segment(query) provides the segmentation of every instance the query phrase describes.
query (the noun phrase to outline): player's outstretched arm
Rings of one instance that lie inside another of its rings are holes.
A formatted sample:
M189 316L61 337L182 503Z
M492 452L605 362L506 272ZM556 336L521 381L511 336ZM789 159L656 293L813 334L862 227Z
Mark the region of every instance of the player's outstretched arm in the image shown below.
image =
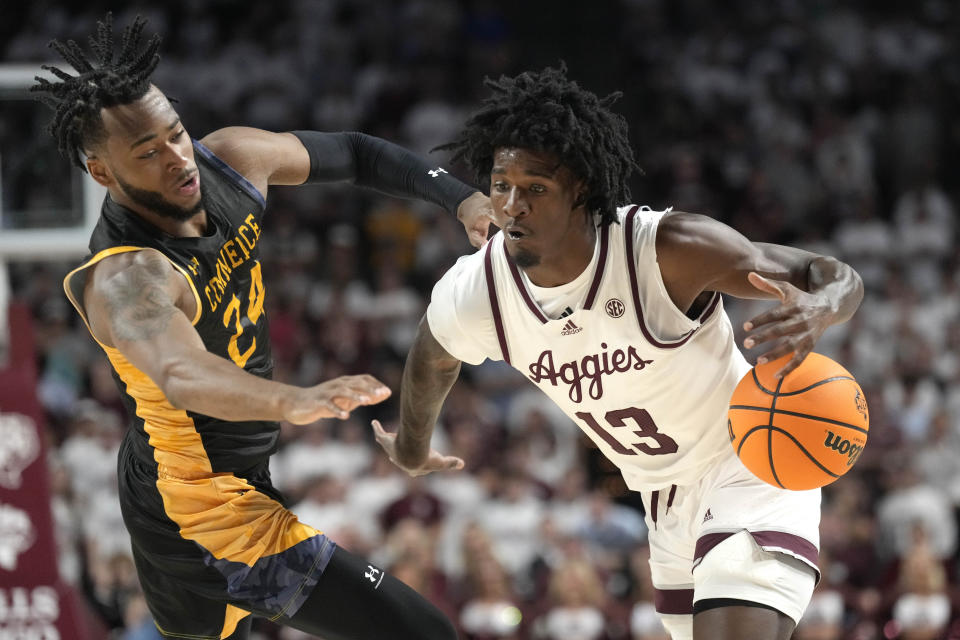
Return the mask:
M749 333L744 343L747 348L766 342L774 343L757 361L763 363L793 352L793 356L777 374L780 378L797 367L813 349L816 342L829 326L847 321L858 308L863 296L862 281L854 269L837 259L786 246L752 242L730 227L705 216L679 212L664 217L660 223L657 238L657 254L665 286L676 306L686 312L704 291L718 291L743 298L776 299L780 304L747 322L744 327Z
M104 345L118 349L131 364L149 377L174 407L230 421L259 420L285 420L302 425L327 417L345 418L356 406L380 402L390 395L389 389L370 376L343 376L306 389L263 379L248 373L229 360L208 352L184 310L193 315L195 302L183 276L158 251L144 250L110 257L97 264L84 293L84 305L93 335Z
M461 362L452 356L435 340L425 315L420 322L417 336L407 358L402 378L400 427L396 434L386 432L377 420L372 423L376 440L394 463L412 476L423 475L433 471L462 469L465 463L460 458L444 455L430 448L430 442L434 427L444 400L459 374Z
M228 127L211 133L201 141L249 180L265 195L269 185L297 185L308 183L347 181L394 196L429 201L455 213L464 226L473 245L479 247L486 242L489 226L493 219L489 199L475 188L465 184L418 154L383 139L357 132L330 132L302 131L275 133L249 127Z

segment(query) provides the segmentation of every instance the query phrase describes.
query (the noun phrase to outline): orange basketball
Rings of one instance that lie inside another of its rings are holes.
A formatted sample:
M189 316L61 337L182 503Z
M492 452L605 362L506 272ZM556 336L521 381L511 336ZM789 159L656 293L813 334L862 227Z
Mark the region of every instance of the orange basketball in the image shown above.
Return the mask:
M831 483L849 470L856 461L867 441L869 417L866 401L860 386L849 372L830 358L811 352L799 367L782 379L773 376L793 354L755 367L743 377L733 392L728 413L728 428L732 446L744 465L758 477L774 486L794 490L812 489Z

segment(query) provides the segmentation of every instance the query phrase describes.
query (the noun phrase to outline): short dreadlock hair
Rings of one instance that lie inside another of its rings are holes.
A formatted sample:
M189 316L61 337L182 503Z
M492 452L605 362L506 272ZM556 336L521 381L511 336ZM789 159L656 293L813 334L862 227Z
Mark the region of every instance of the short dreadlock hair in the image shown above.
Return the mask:
M149 78L159 62L158 48L161 40L159 35L153 35L140 52L141 37L146 21L139 16L123 30L120 53L115 56L112 13L108 13L103 21L98 21L96 35L87 39L96 59L92 62L76 42L52 40L49 44L80 75L71 75L58 68L48 65L41 66L62 81L53 82L38 76L30 90L44 94L39 98L55 110L55 114L47 129L57 141L60 152L82 170L87 171L81 155L86 149L101 143L106 135L101 115L101 108L131 103L143 97L150 89Z
M470 116L460 137L438 149L454 150L453 161L463 159L475 173L478 181L484 183L489 181L495 149L514 147L549 153L587 185L584 203L588 216L598 216L601 226L615 221L616 207L631 201L627 180L635 170L640 170L628 141L627 122L608 108L623 94L619 92L600 98L566 77L566 66L562 63L559 68L547 68L539 72L524 72L513 78L502 76L496 81L486 77L484 84L492 90L492 95L484 100L480 109Z

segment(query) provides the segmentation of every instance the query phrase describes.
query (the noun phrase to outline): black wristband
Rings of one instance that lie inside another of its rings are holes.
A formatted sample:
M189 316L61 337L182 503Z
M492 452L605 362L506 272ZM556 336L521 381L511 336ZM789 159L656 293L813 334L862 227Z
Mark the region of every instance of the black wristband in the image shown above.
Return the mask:
M454 214L462 201L478 190L449 175L442 167L429 164L423 157L388 141L358 132L340 132L292 131L306 149L310 158L310 173L306 183L329 182L351 180L358 185L368 187L393 196L422 199L443 207Z

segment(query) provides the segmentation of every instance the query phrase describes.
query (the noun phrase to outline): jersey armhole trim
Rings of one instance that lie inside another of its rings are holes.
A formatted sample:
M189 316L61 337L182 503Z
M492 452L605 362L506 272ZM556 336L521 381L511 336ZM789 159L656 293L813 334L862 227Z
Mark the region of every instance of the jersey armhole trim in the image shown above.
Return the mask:
M497 336L503 358L507 364L511 364L508 347L497 295L491 255L491 250L494 243L491 239L487 244L484 257L484 270L486 279L488 295Z
M678 339L670 341L661 341L656 338L646 324L639 289L636 256L634 252L634 225L637 212L642 209L635 205L625 216L625 227L624 232L626 248L626 254L630 283L631 293L639 327L645 339L653 346L663 349L670 349L677 348L688 342L718 306L720 299L720 294L716 291L697 321L699 326L694 327ZM666 290L662 282L662 277L658 274L657 279L663 295L667 295Z
M266 202L265 198L261 192L241 174L223 160L214 154L210 149L205 146L198 140L194 139L194 146L201 154L206 159L242 189L252 198L260 203L261 207L266 207Z
M118 246L105 249L97 253L86 262L70 271L65 277L63 283L64 292L68 299L78 312L94 339L104 348L109 348L98 340L95 337L82 304L74 295L70 285L71 278L81 271L86 269L111 256L129 252L141 251L150 247L130 246ZM186 270L172 261L169 257L158 251L186 280L194 296L196 304L196 311L191 321L192 326L196 326L202 314L202 302L195 285Z

